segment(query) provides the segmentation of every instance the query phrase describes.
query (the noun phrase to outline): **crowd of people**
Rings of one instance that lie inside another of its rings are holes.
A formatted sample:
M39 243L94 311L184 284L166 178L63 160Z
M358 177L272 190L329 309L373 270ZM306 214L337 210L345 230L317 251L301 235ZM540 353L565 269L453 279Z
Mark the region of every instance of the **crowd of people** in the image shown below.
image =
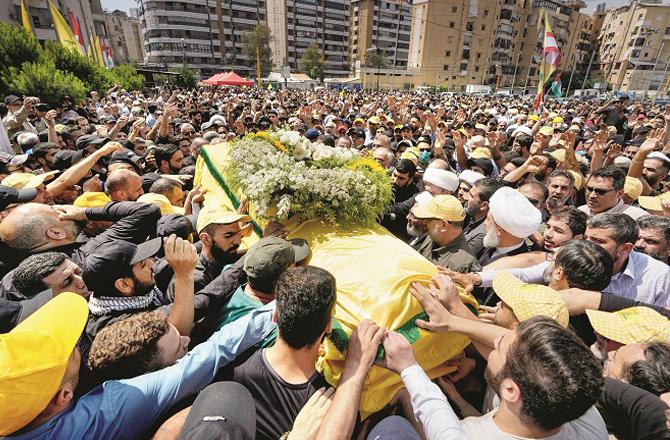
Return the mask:
M538 112L526 97L406 91L268 90L206 87L190 90L164 87L132 91L115 87L103 96L92 91L85 102L42 103L38 97L8 95L0 106L0 317L0 435L18 439L178 439L527 439L670 439L670 223L670 108L622 97L614 100L546 100ZM429 284L413 282L409 292L428 314L415 325L431 333L463 333L472 341L461 356L447 361L452 373L430 379L416 360L411 341L396 331L364 318L351 334L338 384L328 384L317 368L322 340L331 331L338 282L326 269L310 265L310 242L288 238L281 224L269 222L259 241L247 249L242 240L254 233L246 204L236 211L207 199L208 192L193 182L200 151L257 131L295 130L313 142L355 150L387 169L395 197L378 222L439 269ZM397 373L405 386L382 411L361 420L357 409L368 371L374 366ZM480 306L476 310L462 303L461 294L471 294Z

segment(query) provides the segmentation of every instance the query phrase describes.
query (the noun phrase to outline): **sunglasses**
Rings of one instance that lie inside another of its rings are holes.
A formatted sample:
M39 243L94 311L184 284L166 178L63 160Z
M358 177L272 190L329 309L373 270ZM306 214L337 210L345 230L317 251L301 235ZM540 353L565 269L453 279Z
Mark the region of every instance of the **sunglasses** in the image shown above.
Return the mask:
M586 188L586 192L591 193L591 192L595 192L598 196L603 196L608 193L615 190L614 188L608 189L596 188L588 186Z

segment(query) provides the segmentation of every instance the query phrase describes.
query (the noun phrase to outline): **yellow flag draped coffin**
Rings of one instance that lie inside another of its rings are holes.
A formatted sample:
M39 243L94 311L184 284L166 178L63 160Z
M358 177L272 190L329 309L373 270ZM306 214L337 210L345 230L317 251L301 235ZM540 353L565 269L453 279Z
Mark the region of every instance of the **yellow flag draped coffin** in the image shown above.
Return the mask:
M256 232L270 219L280 220L289 232L289 238L304 238L309 244L312 252L309 264L331 271L337 281L337 298L333 331L324 342L325 350L317 365L331 385L337 385L343 365L349 335L361 319L370 319L382 326L399 332L412 343L418 361L432 379L454 370L443 363L461 353L470 342L465 336L453 333L439 335L417 328L414 324L415 318L426 318L420 305L408 291L413 281L428 282L437 271L434 265L374 221L391 199L391 182L385 171L370 159L360 158L356 152L311 143L294 132L258 133L233 142L203 147L196 168L196 180L207 192L206 203L217 203L234 211L242 198L248 198ZM401 377L375 365L367 376L359 411L364 418L383 408L402 386ZM461 299L476 308L475 299L461 291ZM377 357L384 356L381 348Z

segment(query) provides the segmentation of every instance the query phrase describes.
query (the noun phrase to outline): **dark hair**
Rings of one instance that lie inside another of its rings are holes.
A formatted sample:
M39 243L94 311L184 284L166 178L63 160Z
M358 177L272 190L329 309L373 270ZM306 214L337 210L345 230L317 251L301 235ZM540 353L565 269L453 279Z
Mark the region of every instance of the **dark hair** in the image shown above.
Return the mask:
M12 283L19 292L27 297L32 297L48 288L43 281L44 278L52 274L67 258L66 254L59 252L45 252L29 256L23 260L15 270L12 276Z
M557 165L557 161L551 154L544 152L546 153L540 153L540 155L548 159L547 168L552 168L550 169L555 170Z
M670 218L656 215L647 215L639 217L636 221L639 229L652 229L656 231L662 232L665 239L670 243Z
M618 167L614 166L609 166L600 168L593 172L589 178L589 180L597 177L604 178L609 178L613 179L613 188L618 191L624 188L626 173Z
M510 164L511 163L517 168L521 166L525 163L525 159L522 157L514 157L509 160Z
M610 283L613 272L613 259L610 254L606 252L604 248L594 243L584 240L569 240L562 245L556 256L555 265L562 268L569 286L569 287L595 291L603 291Z
M549 182L552 178L557 177L563 177L567 178L570 182L571 186L574 187L575 185L575 179L573 175L569 172L565 170L559 169L561 170L556 170L551 173L549 177Z
M279 335L291 348L296 349L307 347L319 342L319 338L331 321L336 297L336 285L335 278L326 270L312 266L304 266L289 269L282 273L277 282L275 288L277 307L277 320Z
M580 235L585 233L588 216L587 214L573 206L565 206L553 212L550 217L559 220L565 221L568 225L573 235Z
M33 147L32 155L36 158L45 158L48 153L49 149L59 149L58 145L52 142L40 142Z
M182 188L181 184L172 179L162 177L156 180L151 186L149 192L164 195L169 198L173 193L175 188Z
M92 343L88 360L91 371L100 381L125 379L134 377L164 368L160 360L158 342L169 330L169 326L166 315L158 311L136 313L127 318L108 325L98 333Z
M598 399L604 385L602 366L589 349L573 332L560 326L556 321L546 317L537 316L520 323L516 330L516 339L510 347L506 357L506 362L498 377L512 379L519 388L522 400L521 415L531 424L545 430L555 429L582 416Z
M531 146L533 142L533 138L532 137L525 134L517 134L519 135L515 136L514 141L519 144L522 148L523 149L530 149Z
M644 352L645 356L645 360L639 360L634 362L627 367L624 372L624 378L629 384L645 390L658 396L666 392L670 391L670 344L663 342L656 342L648 345Z
M639 228L636 222L628 215L621 213L602 213L596 215L588 220L586 227L607 229L613 231L613 237L617 245L621 245L627 243L636 243L639 233Z
M497 180L488 177L477 180L474 185L476 187L480 190L479 198L482 202L486 201L488 202L492 196L496 191L504 186L504 184Z
M411 179L416 173L417 169L415 164L411 160L407 159L401 159L395 169L399 173L404 174L408 174Z
M537 189L538 189L542 192L543 198L543 202L546 202L549 196L549 192L548 188L544 183L535 181L530 181L525 183L520 187L527 186L533 187Z
M163 161L171 162L170 161L172 157L179 149L178 145L172 144L158 144L155 148L154 152L155 156L156 164L160 169L161 162Z

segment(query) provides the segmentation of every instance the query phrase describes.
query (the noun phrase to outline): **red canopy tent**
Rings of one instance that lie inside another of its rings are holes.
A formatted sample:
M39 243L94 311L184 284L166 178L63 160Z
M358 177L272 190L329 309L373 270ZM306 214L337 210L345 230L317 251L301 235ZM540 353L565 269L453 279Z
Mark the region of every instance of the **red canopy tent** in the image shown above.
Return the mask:
M224 85L247 86L253 86L254 82L243 78L238 75L235 72L231 71L226 73L219 73L208 79L202 82L209 85Z

